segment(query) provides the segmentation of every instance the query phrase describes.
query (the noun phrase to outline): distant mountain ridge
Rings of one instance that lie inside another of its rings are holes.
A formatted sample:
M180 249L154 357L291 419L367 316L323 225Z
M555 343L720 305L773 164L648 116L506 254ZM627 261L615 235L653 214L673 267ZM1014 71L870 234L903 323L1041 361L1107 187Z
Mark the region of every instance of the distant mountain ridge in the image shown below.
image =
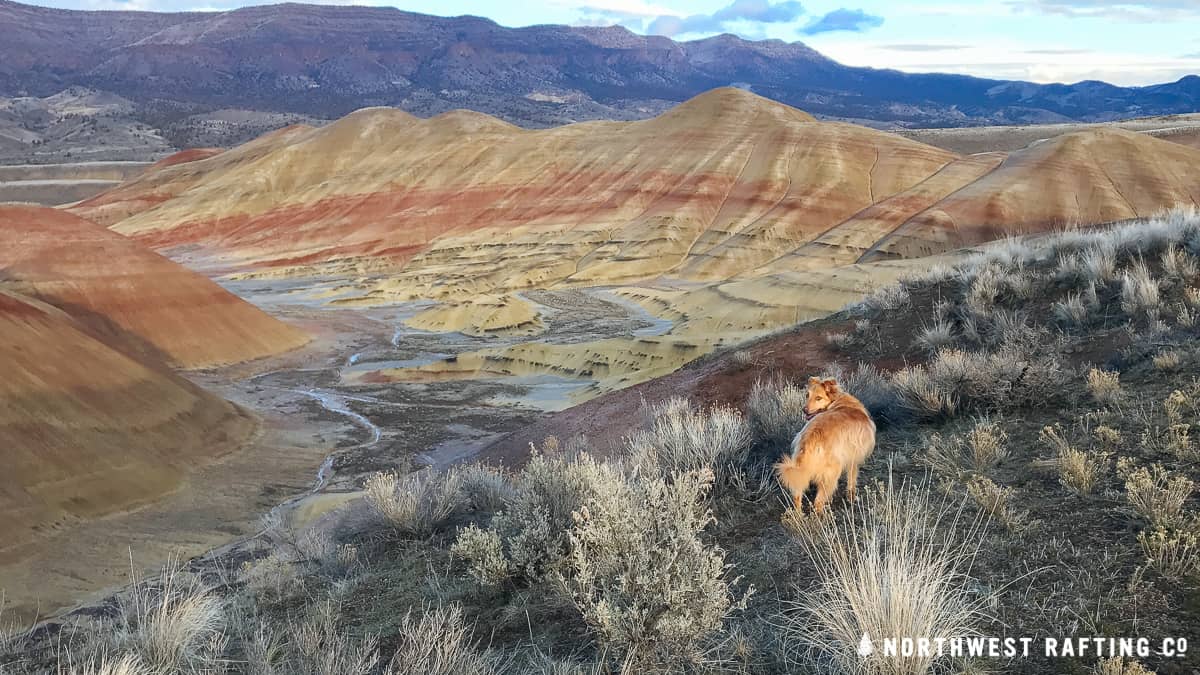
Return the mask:
M577 120L646 118L706 90L731 84L820 115L907 125L939 126L1104 120L1200 110L1200 77L1189 76L1170 84L1128 88L1097 82L1046 85L941 74L912 74L842 65L797 42L747 41L728 34L684 43L659 36L639 36L621 27L535 26L509 29L481 17L435 17L395 9L294 4L249 7L220 13L148 13L48 9L0 0L0 96L47 96L74 85L112 92L158 111L178 104L188 111L234 107L336 117L365 106L389 104L424 117L455 108L471 108L528 128Z

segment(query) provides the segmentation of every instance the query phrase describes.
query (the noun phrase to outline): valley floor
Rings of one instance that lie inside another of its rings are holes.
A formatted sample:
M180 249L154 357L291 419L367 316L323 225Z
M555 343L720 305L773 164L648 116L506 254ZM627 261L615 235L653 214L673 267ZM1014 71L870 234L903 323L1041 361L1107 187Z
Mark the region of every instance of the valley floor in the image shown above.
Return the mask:
M299 527L348 502L361 503L363 477L381 470L410 470L421 465L441 466L469 457L509 432L528 425L548 411L561 409L593 382L547 374L459 376L449 381L362 383L359 376L379 370L411 368L482 348L545 340L559 344L663 333L672 325L604 292L559 291L534 293L552 325L540 335L477 336L411 329L404 322L430 303L405 303L382 308L338 308L323 297L334 284L324 280L227 282L232 291L316 337L302 350L248 364L189 374L192 380L257 415L261 428L252 443L193 473L178 491L149 506L86 523L71 524L41 540L25 558L0 563L6 602L5 617L28 621L96 603L128 581L131 569L156 569L172 557L187 559L202 555L215 566L236 562L272 522Z

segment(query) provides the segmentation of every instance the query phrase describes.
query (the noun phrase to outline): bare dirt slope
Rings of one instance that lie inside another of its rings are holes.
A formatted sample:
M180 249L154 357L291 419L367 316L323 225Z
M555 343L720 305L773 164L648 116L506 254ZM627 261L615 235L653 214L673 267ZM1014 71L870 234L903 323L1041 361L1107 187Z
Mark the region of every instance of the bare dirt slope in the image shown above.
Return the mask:
M0 484L0 508L7 515L0 524L0 560L7 561L21 554L24 544L80 519L90 518L151 501L176 488L188 468L234 449L257 428L252 418L234 405L204 391L155 362L139 359L116 335L102 339L63 310L4 288L9 282L0 282L0 363L5 376L0 377L0 446L5 449L5 472Z
M65 212L41 207L1 206L0 215L0 283L10 289L59 307L96 334L115 336L144 353L180 368L201 368L244 361L291 349L304 343L307 338L302 332L273 318L204 277L146 249L130 239Z

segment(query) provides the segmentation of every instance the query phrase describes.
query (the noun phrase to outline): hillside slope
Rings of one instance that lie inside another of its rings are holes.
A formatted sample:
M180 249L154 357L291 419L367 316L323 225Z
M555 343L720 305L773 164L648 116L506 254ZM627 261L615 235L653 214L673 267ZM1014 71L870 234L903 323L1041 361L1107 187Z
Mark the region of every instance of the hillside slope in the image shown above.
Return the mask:
M298 347L308 340L302 332L273 318L200 275L182 267L124 237L71 214L42 207L0 206L0 282L4 287L58 307L95 335L117 337L124 345L135 345L139 352L181 368L204 368L254 359Z
M208 393L152 361L139 360L117 337L105 342L62 310L7 289L9 282L0 282L0 417L0 447L4 447L5 471L0 483L0 509L7 515L0 524L0 560L11 560L30 539L75 520L94 517L150 501L175 488L189 467L233 450L257 429L254 420L239 408Z
M1050 85L935 74L917 74L843 66L798 42L748 41L726 34L688 42L635 34L622 27L542 25L510 29L478 16L436 17L389 8L285 4L245 7L223 12L175 13L76 11L31 6L0 1L0 94L50 95L72 85L102 89L177 116L179 109L246 108L337 117L364 105L398 105L419 115L433 115L471 102L476 109L526 126L543 126L584 119L638 119L712 88L739 83L775 100L843 118L912 122L929 126L1089 120L1194 111L1200 98L1200 77L1150 87L1126 88L1093 81Z

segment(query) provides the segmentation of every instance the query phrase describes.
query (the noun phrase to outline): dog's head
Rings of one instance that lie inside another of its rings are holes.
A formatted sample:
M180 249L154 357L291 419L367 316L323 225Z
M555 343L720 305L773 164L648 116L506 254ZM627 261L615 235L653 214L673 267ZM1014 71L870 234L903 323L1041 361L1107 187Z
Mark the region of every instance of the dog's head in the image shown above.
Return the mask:
M833 379L823 379L810 376L807 391L807 399L804 411L806 415L811 418L829 407L840 392L837 382Z

